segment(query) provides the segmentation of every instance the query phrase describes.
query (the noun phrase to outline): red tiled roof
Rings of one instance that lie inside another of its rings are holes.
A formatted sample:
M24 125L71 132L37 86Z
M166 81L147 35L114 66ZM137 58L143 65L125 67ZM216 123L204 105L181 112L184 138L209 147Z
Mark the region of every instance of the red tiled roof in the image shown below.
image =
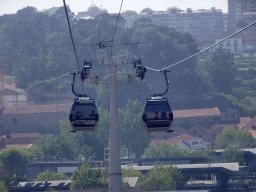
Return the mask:
M209 130L204 127L200 125L197 124L195 125L188 130L192 129L196 129L195 128L198 130L204 131L206 134L208 131Z
M5 83L4 86L6 88L10 88L15 89L16 88L15 84L11 84Z
M256 127L256 116L249 122L248 121L247 128L248 129L250 129L248 130L252 129L253 125L254 126Z
M11 133L11 138L15 139L18 138L35 138L33 139L38 138L39 138L43 135L39 133ZM0 138L6 138L6 134L2 135L1 134Z
M182 133L185 133L186 131L186 130L181 128L180 126L174 126L176 125L172 126L172 129L176 131L178 131Z
M40 113L48 113L57 112L57 104L53 104L51 105L32 105L20 106L8 107L4 108L3 113L3 115L18 114L23 114ZM67 112L69 111L72 104L70 103L68 104L58 104L58 112Z
M249 130L253 136L254 139L256 139L256 130Z
M197 109L181 110L175 110L173 111L174 117L174 118L191 117L197 117L214 116L220 116L221 114L218 108L216 107L212 108L202 109Z
M196 40L196 42L213 42L214 44L214 40L218 37L216 36L197 36L199 37L194 37Z
M254 34L250 35L245 35L244 37L244 41L246 45L255 45L256 43L256 35Z
M210 133L214 131L219 129L223 129L227 127L238 128L243 128L243 126L239 124L226 124L222 125L215 125L211 127L208 131L208 133Z
M240 120L240 124L248 124L251 120L251 118L249 117L241 117L239 118Z
M29 138L15 138L17 139L9 138L11 139L6 138L8 139L4 139L6 143L6 145L26 145L35 143L35 139Z
M233 31L228 31L224 33L215 39L224 39L229 36L233 34L235 32ZM239 38L243 38L244 37L240 34L238 34L230 38L235 38L235 39Z
M158 142L163 142L169 145L172 145L177 144L182 141L186 140L190 140L199 139L199 138L191 136L192 135L185 134L181 134L181 135L168 139L161 139L153 140L152 139L151 144L154 144Z

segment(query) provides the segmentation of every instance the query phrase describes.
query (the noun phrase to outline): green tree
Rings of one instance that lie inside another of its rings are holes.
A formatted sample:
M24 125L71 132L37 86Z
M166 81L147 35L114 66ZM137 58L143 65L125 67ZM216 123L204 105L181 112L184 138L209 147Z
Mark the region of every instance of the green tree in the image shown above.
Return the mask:
M5 182L2 180L0 180L0 191L3 192L9 192L8 188L6 187L5 186Z
M98 166L94 167L91 167L89 164L85 164L81 166L80 169L75 171L72 175L71 180L71 184L70 189L72 190L85 189L102 188L106 186L107 185L106 180L106 175Z
M158 158L175 157L182 157L189 156L189 152L185 149L180 149L179 150L178 145L175 145L171 146L163 142L157 142L157 143L150 145L145 151L145 156L148 158Z
M137 12L133 10L126 10L124 13L130 16L133 15L137 15Z
M49 170L47 170L47 171L39 173L37 176L38 177L34 180L39 181L46 181L44 180L50 181L65 180L69 179L68 178L64 173L59 173L53 172Z
M3 149L0 155L0 159L3 169L4 169L9 172L10 175L14 175L15 171L17 175L22 175L25 167L28 162L28 159L23 151L24 150L16 147L8 147L10 148Z
M249 130L245 129L235 129L231 127L226 127L219 133L215 142L216 146L216 148L220 149L224 149L228 147L230 145L236 145L241 148L250 148L255 147L255 141L252 135Z
M130 154L134 153L136 157L136 158L140 158L141 155L148 146L150 142L152 135L146 132L142 122L141 119L142 113L142 109L138 101L135 101L129 100L127 104L126 108L119 108L118 110L120 133L120 137L121 145L126 145L128 148Z
M166 11L171 12L172 9L173 11L173 9L177 11L181 9L175 6L171 6L173 7L168 7Z
M146 12L148 14L153 14L154 11L150 8L144 8L140 13Z
M133 24L134 26L138 26L142 25L146 26L147 25L151 25L152 24L152 20L148 18L141 18L139 19L134 21Z
M132 167L128 169L122 169L122 175L123 179L125 177L139 177L139 179L142 179L143 177L142 173L140 172L142 171L136 170Z
M238 162L240 166L244 166L246 163L244 156L244 154L243 150L242 150L236 145L230 145L223 151L222 155L226 163Z
M223 48L218 48L215 52L211 57L211 58L206 61L205 71L204 76L208 81L213 90L219 93L226 93L224 94L232 93L232 88L233 82L237 73L237 68L235 67L235 63L234 63L232 54L227 50L221 49Z
M137 187L138 187L145 191L166 191L179 189L183 186L182 181L182 175L178 169L170 164L169 166L165 166L160 164L155 164L153 169L149 171L146 175L144 180L142 182L138 183Z

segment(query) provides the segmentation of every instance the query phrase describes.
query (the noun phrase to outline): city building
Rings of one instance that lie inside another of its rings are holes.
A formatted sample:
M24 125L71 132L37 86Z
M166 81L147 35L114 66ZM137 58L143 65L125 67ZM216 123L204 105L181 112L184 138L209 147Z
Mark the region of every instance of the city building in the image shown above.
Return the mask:
M256 20L256 12L244 12L243 15L243 21L246 22L244 23L248 25L254 23ZM242 34L246 36L247 35L256 35L256 26L254 25L249 28L243 31Z
M66 118L71 107L71 103L67 104L63 104L39 105L31 105L21 106L7 107L3 109L0 118L0 132L5 133L6 128L10 129L10 133L39 133L44 134L49 133L56 134L59 126L58 121Z
M239 21L243 19L243 14L246 12L256 12L256 0L228 0L228 30L233 31L237 29L236 24Z
M216 52L214 51L220 47L222 47L224 49L228 50L233 54L239 55L240 54L243 52L243 36L240 34L238 34L234 36L225 41L210 49L210 53ZM227 31L227 32L221 35L215 39L215 43L217 43L233 34L235 32L233 31Z
M84 19L93 18L98 15L103 13L107 13L107 10L105 9L100 8L94 5L90 6L92 7L89 7L87 11L82 12L78 12L78 15L77 13L76 18L80 19L82 18Z
M5 106L4 107L20 106L27 105L27 94L25 90L18 88L17 88L13 85L8 84L4 84L4 90L1 90L0 93L2 96L4 93L5 97L4 95Z
M136 15L132 15L122 14L126 21L125 29L133 26L135 21L141 19L150 19L153 24L167 26L181 32L186 33L190 33L193 37L200 36L217 36L221 35L224 31L223 18L223 14L221 9L215 9L215 7L210 8L212 9L207 9L193 10L189 7L186 11L182 10L177 10L173 9L169 11L159 11L149 14L145 12Z

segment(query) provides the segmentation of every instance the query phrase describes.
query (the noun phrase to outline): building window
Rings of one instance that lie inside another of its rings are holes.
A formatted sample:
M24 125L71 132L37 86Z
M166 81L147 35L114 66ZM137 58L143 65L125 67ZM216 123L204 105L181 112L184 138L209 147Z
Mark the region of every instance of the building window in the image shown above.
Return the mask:
M235 46L235 52L237 52L237 46Z
M199 138L202 138L202 135L199 135Z
M198 141L192 141L192 145L198 145Z
M236 39L234 42L234 45L238 45L238 43Z
M215 135L212 135L213 139L215 139Z
M13 118L13 124L16 125L17 123L17 119L15 118Z
M230 40L227 40L227 46L230 46Z
M193 133L196 134L197 133L196 130L193 130Z

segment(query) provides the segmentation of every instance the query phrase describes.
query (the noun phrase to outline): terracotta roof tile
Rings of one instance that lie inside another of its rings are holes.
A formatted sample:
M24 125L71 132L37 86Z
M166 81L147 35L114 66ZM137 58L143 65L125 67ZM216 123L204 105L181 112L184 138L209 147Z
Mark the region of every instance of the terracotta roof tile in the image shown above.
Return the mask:
M221 114L218 108L216 107L212 108L202 109L197 109L181 110L175 110L173 111L174 117L174 118L191 117L197 117L214 116L220 116Z
M240 124L245 124L249 123L252 119L249 117L241 117L239 118L240 120Z
M8 107L4 108L3 113L3 115L18 114L23 114L40 113L46 113L57 112L57 104L53 104L51 105L34 105L18 106ZM67 112L69 111L72 104L70 103L68 104L58 104L58 112Z
M256 130L250 130L251 134L252 134L254 139L256 139Z
M224 39L229 36L233 34L235 32L233 31L228 31L224 33L215 39ZM243 38L244 37L240 34L238 34L230 38L235 38L235 39L239 38Z
M247 127L249 130L253 128L253 125L256 129L256 115L249 123L248 121Z
M31 144L35 143L35 139L29 138L17 138L15 139L11 138L9 139L5 139L6 145L22 145Z
M215 125L211 127L208 131L208 133L210 133L214 131L219 129L223 129L227 127L238 128L240 128L240 125L238 124L226 124L222 125Z
M15 139L18 138L31 138L36 139L34 138L39 138L43 135L39 133L11 133L11 138ZM4 135L2 135L1 134L0 139L2 138L6 138L6 137L5 133Z
M176 125L172 126L172 129L176 131L178 131L182 133L185 133L187 131L179 126L174 126Z
M200 130L206 133L208 132L208 129L207 129L201 125L195 124L197 125L195 125L188 130L193 129L197 128L195 129Z

